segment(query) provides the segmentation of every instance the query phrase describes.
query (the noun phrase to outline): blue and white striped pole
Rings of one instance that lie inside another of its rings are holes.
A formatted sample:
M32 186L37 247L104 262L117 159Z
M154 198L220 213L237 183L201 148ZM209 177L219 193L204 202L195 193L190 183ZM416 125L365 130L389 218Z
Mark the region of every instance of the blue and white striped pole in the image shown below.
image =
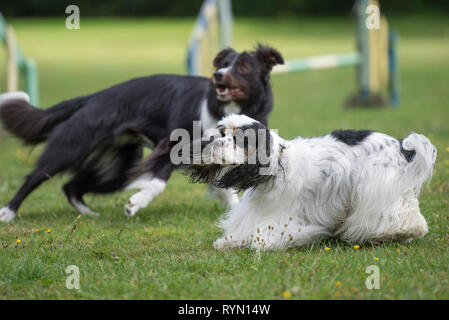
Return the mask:
M200 55L199 49L201 41L207 31L210 19L217 9L217 0L205 0L201 8L190 38L188 47L187 66L187 70L189 75L198 75L199 71L199 62L201 58Z
M219 24L220 48L230 47L232 44L232 28L233 20L232 15L231 0L205 0L201 8L190 38L188 46L187 66L188 74L191 75L198 75L200 71L200 67L199 66L201 59L200 45L206 34L210 25L211 19L215 16L218 10Z

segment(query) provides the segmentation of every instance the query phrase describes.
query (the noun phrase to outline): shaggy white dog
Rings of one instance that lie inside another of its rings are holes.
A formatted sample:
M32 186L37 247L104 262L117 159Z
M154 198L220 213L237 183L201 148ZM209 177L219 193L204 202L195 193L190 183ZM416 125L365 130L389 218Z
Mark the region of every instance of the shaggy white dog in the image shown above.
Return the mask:
M222 219L219 224L225 234L214 243L215 248L246 247L262 249L280 249L309 244L326 236L336 237L358 243L369 241L406 240L424 236L429 230L419 208L418 197L424 183L431 180L437 150L424 135L412 133L402 141L381 133L364 130L340 130L328 135L306 139L299 137L289 141L284 140L255 120L243 115L231 115L218 122L222 135L211 142L203 142L201 164L184 166L193 181L209 182L220 188L232 188L245 191L241 200Z

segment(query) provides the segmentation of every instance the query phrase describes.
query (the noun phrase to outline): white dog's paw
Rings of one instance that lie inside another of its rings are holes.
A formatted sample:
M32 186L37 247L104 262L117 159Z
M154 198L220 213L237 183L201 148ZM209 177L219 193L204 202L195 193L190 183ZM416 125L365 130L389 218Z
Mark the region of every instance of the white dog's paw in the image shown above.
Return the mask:
M13 211L8 207L2 207L4 208L0 209L0 221L3 222L9 222L15 219L16 213Z

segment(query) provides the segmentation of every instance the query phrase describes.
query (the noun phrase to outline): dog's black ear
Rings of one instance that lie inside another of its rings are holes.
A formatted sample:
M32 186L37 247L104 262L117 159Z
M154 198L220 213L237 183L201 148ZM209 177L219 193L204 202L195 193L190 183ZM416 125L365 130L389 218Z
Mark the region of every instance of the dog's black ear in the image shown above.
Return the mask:
M236 52L234 49L230 48L226 48L222 50L221 50L214 59L213 62L213 66L216 68L220 65L221 61L229 54L232 52Z
M256 55L259 60L263 63L265 70L265 71L270 72L272 69L274 65L280 64L284 64L284 60L281 54L275 49L271 47L259 44L257 47L256 51Z
M187 175L193 183L211 183L213 184L217 176L219 176L223 166L216 164L211 163L205 160L203 156L210 154L213 138L212 136L211 139L207 140L202 139L191 141L189 150L186 155L181 153L188 150L179 150L179 157L185 161L177 167L182 169L185 175Z
M222 170L224 170L223 166L216 164L207 164L209 165L201 164L191 164L189 165L181 165L179 168L183 169L185 175L189 177L192 183L206 183L215 185L216 183L217 177L221 175Z

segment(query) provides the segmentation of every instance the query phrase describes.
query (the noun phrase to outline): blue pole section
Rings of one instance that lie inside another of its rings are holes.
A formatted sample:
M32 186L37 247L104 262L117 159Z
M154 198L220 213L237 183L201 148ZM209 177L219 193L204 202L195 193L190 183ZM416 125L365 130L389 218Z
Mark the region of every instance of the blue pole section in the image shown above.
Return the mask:
M365 11L369 3L369 0L358 0L357 17L357 35L358 49L360 53L361 59L359 68L359 72L360 92L364 104L365 103L370 94L370 82L369 61L370 57L369 46L369 31L366 26L366 16Z
M398 34L395 32L389 32L389 47L388 51L389 57L389 85L391 100L391 102L394 107L398 107L400 103L399 80L399 72L397 54L397 48Z

